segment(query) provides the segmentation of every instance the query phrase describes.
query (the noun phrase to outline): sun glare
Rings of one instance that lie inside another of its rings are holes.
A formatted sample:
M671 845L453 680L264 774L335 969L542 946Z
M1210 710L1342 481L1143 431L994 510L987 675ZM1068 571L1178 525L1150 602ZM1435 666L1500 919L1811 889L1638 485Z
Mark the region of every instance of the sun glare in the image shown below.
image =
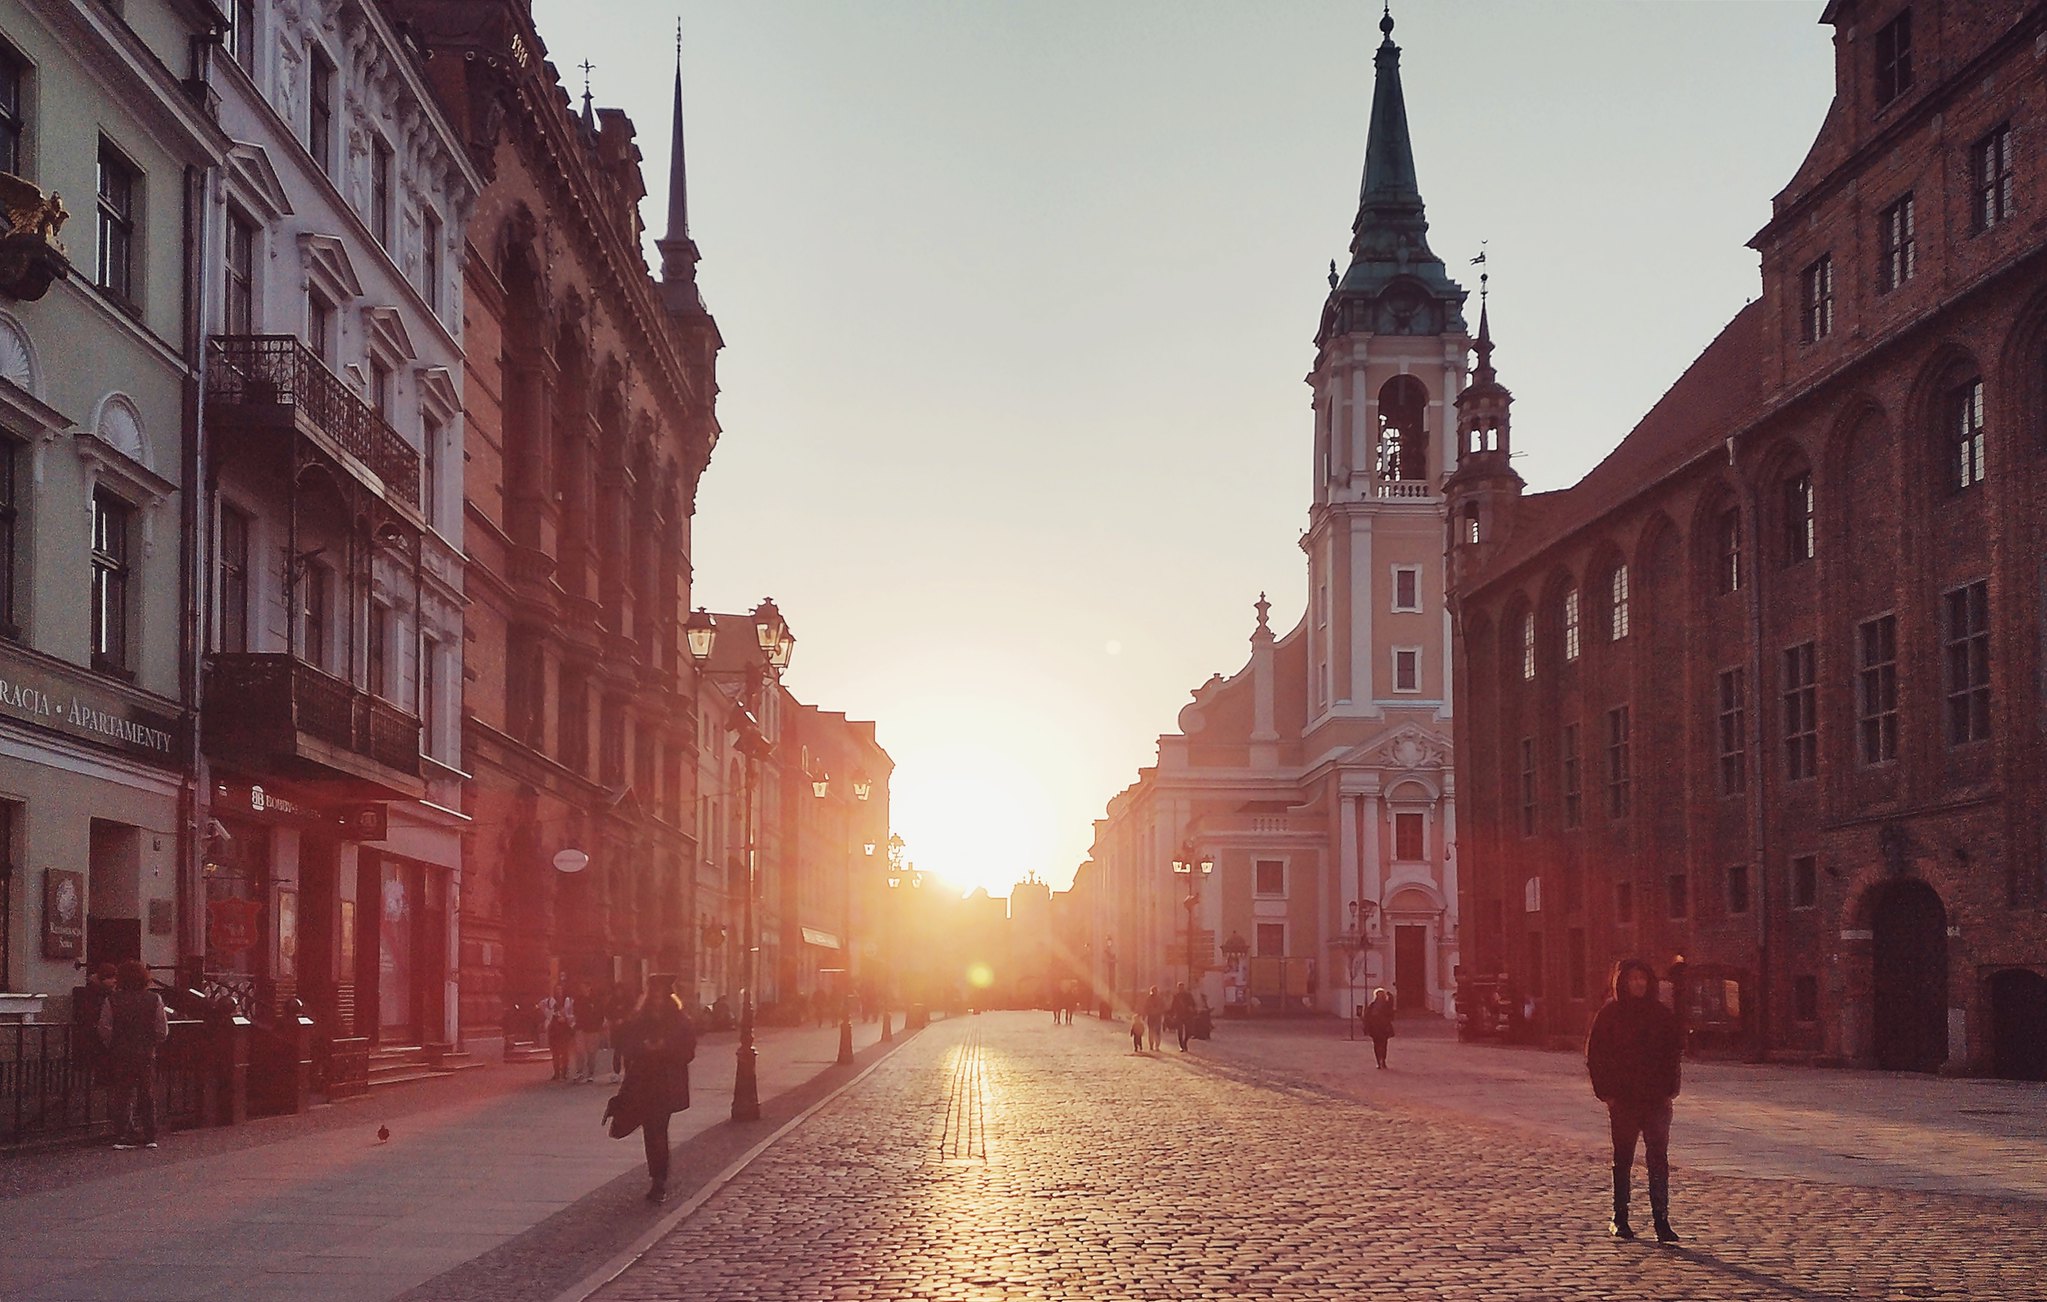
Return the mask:
M1059 841L1049 800L1037 776L1015 755L984 747L954 747L905 759L894 775L891 788L892 814L897 830L905 837L910 860L966 895L981 887L1001 897L1030 871L1061 882L1074 865L1049 862Z

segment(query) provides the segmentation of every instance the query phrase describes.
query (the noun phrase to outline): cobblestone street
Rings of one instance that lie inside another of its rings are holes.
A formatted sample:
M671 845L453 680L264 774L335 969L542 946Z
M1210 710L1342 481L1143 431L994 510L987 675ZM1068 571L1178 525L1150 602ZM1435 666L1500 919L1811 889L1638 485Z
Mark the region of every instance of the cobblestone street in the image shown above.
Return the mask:
M2039 1298L2047 1295L2047 1216L2036 1173L2040 1092L1977 1082L1731 1066L1690 1069L1674 1139L1674 1218L1687 1241L1677 1249L1605 1238L1606 1161L1597 1110L1571 1056L1458 1045L1427 1027L1396 1040L1396 1070L1378 1074L1332 1024L1264 1029L1225 1024L1194 1052L1134 1055L1114 1022L1054 1028L1042 1014L1010 1013L933 1025L720 1190L595 1297L614 1302L666 1299L1353 1298ZM1987 1168L1949 1187L2009 1184L2032 1195L2003 1198L1902 1186L1942 1184L1945 1159L1914 1163L1928 1126L1950 1130L1973 1161L2013 1160L2009 1178ZM1771 1161L1771 1131L1797 1104L1797 1152L1821 1153L1829 1111L1843 1118L1836 1149L1876 1142L1875 1161Z

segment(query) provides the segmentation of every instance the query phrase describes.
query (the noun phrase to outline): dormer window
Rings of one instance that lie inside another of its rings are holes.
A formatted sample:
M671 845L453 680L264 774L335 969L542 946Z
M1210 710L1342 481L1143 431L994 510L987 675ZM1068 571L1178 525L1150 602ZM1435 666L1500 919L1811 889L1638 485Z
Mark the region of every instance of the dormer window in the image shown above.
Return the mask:
M1876 72L1876 104L1881 109L1911 89L1913 82L1911 38L1911 13L1907 8L1878 30L1875 41Z

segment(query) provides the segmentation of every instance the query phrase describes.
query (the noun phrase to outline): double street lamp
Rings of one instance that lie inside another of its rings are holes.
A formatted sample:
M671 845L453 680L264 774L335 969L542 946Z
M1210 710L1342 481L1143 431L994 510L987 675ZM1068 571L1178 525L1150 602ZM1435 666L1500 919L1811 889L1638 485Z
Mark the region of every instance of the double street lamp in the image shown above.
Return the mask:
M1347 1039L1356 1039L1360 1015L1356 1002L1356 981L1358 960L1368 943L1365 934L1365 928L1377 907L1376 902L1352 900L1348 902L1349 928L1339 940L1346 957L1349 1004Z
M756 928L757 868L756 792L758 763L772 754L773 745L760 724L768 694L777 687L793 656L794 638L771 597L763 601L752 613L756 642L736 668L714 669L710 663L719 632L716 618L700 607L688 617L684 627L688 651L702 677L727 677L739 683L741 712L733 725L738 749L748 762L744 770L744 813L746 881L742 927L745 949L734 1094L731 1114L733 1121L757 1121L761 1115L758 1091L754 1001L759 969L759 940Z
M1172 864L1174 873L1188 881L1189 891L1182 902L1186 913L1186 953L1187 983L1191 992L1195 982L1195 913L1199 905L1201 884L1214 870L1215 862L1212 854L1205 853L1197 855L1190 841L1184 844Z

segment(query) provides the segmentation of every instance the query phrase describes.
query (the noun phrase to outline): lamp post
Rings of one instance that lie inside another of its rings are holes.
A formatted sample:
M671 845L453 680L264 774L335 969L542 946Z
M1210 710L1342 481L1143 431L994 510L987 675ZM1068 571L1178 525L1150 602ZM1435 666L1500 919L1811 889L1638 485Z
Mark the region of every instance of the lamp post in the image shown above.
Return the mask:
M1356 975L1357 959L1362 947L1363 941L1358 924L1359 902L1351 899L1348 904L1349 927L1338 941L1345 954L1348 991L1347 1014L1347 1040L1355 1040L1360 1015L1356 1005Z
M1195 983L1195 951L1194 914L1199 905L1201 884L1214 870L1213 854L1196 854L1191 842L1185 842L1172 865L1174 873L1186 879L1190 888L1182 903L1186 911L1186 955L1187 983L1191 991Z
M842 856L846 861L843 886L842 934L840 938L842 953L839 999L841 1010L837 1065L852 1065L854 1058L851 1017L853 968L852 881L850 857L842 834L839 838ZM829 796L831 776L820 767L809 776L815 798L822 800Z
M773 753L773 744L758 722L765 707L765 693L776 685L793 657L794 638L771 597L752 612L756 639L749 662L728 670L712 669L709 664L718 634L716 619L700 606L685 622L687 648L702 677L726 676L739 682L741 715L734 727L739 751L745 758L743 811L747 876L742 925L745 953L732 1115L734 1122L760 1119L754 1017L754 1000L759 968L759 939L756 926L757 870L757 811L755 803L758 763Z

